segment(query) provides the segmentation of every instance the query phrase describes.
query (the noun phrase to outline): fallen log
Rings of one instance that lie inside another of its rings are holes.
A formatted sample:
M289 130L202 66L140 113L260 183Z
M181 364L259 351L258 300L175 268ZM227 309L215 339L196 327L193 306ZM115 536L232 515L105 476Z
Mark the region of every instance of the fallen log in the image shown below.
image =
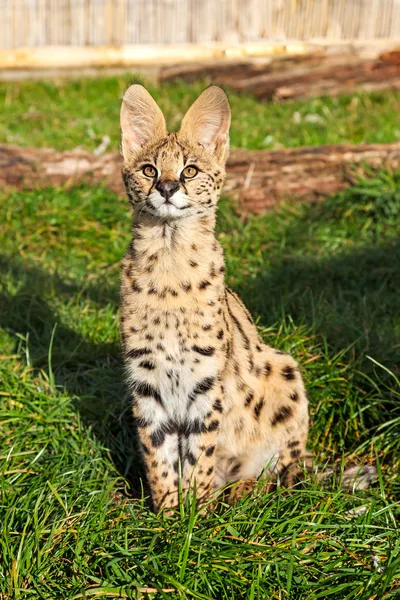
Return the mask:
M33 189L48 186L70 186L75 185L83 181L92 184L102 183L112 191L118 193L123 193L124 189L121 177L121 159L119 153L106 153L99 156L83 150L77 149L69 151L58 151L48 148L27 148L8 145L0 145L0 188L11 189Z
M393 170L400 168L400 142L389 144L340 145L297 148L276 151L233 149L227 164L227 175L224 193L234 198L243 210L259 214L290 198L295 197L303 201L315 201L346 188L354 182L356 176L365 173L365 165L375 168L387 168ZM40 188L46 186L71 186L83 181L92 184L103 184L112 191L122 195L124 190L120 173L122 160L117 152L99 156L80 150L61 152L50 149L34 149L0 145L0 187L7 190Z
M254 213L262 213L289 198L295 197L303 201L314 202L342 190L356 182L358 176L366 174L366 165L373 169L386 168L392 170L400 169L400 142L387 144L338 145L294 148L276 151L264 151L234 150L231 154L228 164L225 192L236 197L244 210Z
M368 58L355 52L348 53L328 54L320 51L316 51L307 55L259 58L235 61L223 60L191 64L183 64L161 68L159 77L161 82L181 79L192 82L205 76L209 82L229 87L232 91L251 93L262 100L284 100L302 98L309 98L327 95L351 94L362 91L400 90L400 63L398 47L377 57Z

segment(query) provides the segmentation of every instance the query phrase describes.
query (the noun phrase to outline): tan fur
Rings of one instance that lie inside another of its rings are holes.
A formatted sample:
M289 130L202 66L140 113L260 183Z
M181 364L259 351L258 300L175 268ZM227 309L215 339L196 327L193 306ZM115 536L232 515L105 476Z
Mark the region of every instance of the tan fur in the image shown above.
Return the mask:
M264 345L248 312L238 297L225 286L223 252L214 235L216 205L223 185L225 160L228 154L230 113L227 98L221 89L212 87L205 91L189 110L178 134L166 134L162 113L143 87L135 85L125 94L121 111L123 174L129 199L134 207L133 240L122 263L121 278L121 328L127 376L132 389L133 403L155 508L178 505L178 479L181 474L184 491L196 481L198 497L205 497L216 487L239 480L254 481L266 470L278 473L291 484L299 462L305 457L308 431L308 402L298 365L291 356ZM191 180L183 177L187 165L195 166L199 172ZM157 170L154 178L146 177L143 170L147 164Z

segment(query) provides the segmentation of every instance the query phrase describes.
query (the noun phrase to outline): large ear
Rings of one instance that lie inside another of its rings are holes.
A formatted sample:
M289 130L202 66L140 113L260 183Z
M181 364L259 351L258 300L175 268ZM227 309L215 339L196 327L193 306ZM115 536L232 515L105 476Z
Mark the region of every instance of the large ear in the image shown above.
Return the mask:
M211 86L203 92L189 109L182 122L180 133L185 137L192 141L201 145L215 154L218 161L224 163L227 159L229 148L229 130L231 117L229 103L226 95L222 89L215 86Z
M136 153L147 143L153 140L156 140L167 135L167 131L164 117L160 109L152 97L142 85L135 84L130 86L124 95L121 106L120 119L122 135L121 146L124 161L127 161L130 157Z

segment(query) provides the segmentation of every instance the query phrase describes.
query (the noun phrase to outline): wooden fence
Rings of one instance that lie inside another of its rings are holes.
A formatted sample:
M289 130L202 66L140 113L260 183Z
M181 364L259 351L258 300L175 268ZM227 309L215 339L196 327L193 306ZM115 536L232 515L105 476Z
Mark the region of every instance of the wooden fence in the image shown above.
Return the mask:
M72 46L93 46L149 44L211 43L215 42L234 43L258 42L264 40L301 40L324 39L345 40L400 39L400 0L0 0L0 49L30 48L55 45Z

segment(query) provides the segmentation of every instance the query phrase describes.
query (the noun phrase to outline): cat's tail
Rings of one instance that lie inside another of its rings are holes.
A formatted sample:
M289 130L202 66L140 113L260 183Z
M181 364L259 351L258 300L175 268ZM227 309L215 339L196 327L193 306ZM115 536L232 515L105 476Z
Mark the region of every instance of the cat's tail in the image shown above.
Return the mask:
M347 467L342 471L340 467L329 467L322 470L317 467L313 466L313 472L319 483L328 484L334 481L338 481L341 485L342 489L349 491L365 490L378 479L377 468L373 465L367 464L365 465L356 465L349 467Z
M238 499L250 493L255 489L260 493L270 493L279 486L290 488L296 487L307 482L316 482L318 486L330 487L338 485L345 491L354 492L366 489L379 478L375 465L358 465L347 467L343 470L340 465L336 466L327 466L322 468L316 464L313 456L307 453L298 463L293 463L278 475L270 472L266 477L261 476L258 480L254 478L242 480L228 486L224 494L225 500L229 503L235 504Z
M328 464L322 467L316 463L315 458L311 453L307 452L296 465L298 480L316 480L318 483L330 485L334 483L338 484L345 490L354 491L367 489L370 485L376 481L378 476L376 467L370 464L346 466L343 470L341 464L333 465ZM302 470L302 476L299 474Z

